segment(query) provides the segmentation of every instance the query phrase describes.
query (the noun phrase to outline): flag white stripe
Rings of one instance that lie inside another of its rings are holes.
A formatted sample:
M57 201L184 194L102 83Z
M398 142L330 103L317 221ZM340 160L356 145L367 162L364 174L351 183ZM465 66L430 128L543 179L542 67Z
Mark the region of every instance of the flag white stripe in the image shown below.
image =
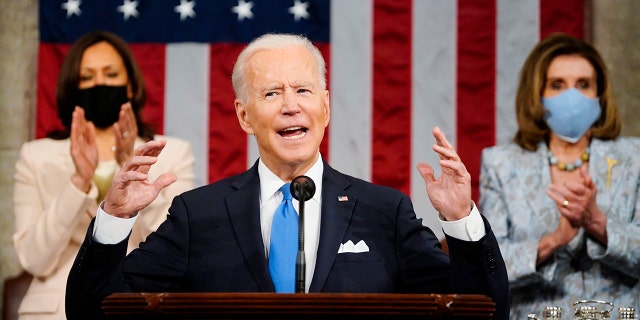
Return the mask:
M373 6L372 1L350 0L333 1L331 8L331 57L330 66L331 106L332 110L331 123L329 134L329 158L333 167L347 174L371 181L372 153L372 58Z
M430 203L427 196L424 181L415 168L418 162L427 162L434 168L438 177L440 172L439 159L431 147L435 141L431 132L435 126L439 126L447 136L450 142L455 145L456 97L456 53L457 7L455 1L423 0L413 0L413 32L412 111L412 160L411 195L417 215L423 219L423 224L429 226L440 237L444 236L437 218L437 214Z
M164 130L165 134L185 139L191 143L195 159L195 179L196 186L208 183L208 126L209 76L209 43L171 43L166 46L165 87L165 121Z
M503 144L511 141L517 129L514 101L521 67L529 52L535 45L539 38L540 11L539 0L516 1L508 0L497 0L497 20L496 87L496 144Z

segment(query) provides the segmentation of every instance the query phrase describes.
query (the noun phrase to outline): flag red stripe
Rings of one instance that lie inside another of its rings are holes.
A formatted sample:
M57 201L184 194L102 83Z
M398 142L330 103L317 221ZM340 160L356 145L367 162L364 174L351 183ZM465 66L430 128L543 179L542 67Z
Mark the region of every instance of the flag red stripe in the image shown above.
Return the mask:
M69 44L59 44L41 43L39 46L37 84L36 128L36 138L42 138L46 136L49 131L62 129L62 125L58 117L56 103L56 87L61 65L63 60L70 48Z
M552 0L540 0L540 33L541 39L555 32L564 32L580 38L584 38L584 28L585 20L584 13L585 9L584 4L584 0L566 0L562 1Z
M130 47L143 74L147 93L146 99L146 103L142 110L142 119L153 128L157 134L162 134L164 131L165 79L165 68L166 48L166 44L151 44L131 43Z
M236 115L234 105L235 97L231 82L231 76L235 59L245 44L218 43L210 46L210 66L209 79L210 83L209 100L209 178L209 182L214 182L226 177L242 172L246 170L248 153L247 148L247 135L240 127Z
M495 61L496 53L496 5L494 1L458 0L457 75L457 101L456 122L457 150L472 178L473 199L478 200L478 184L482 149L495 144L495 79L496 65Z
M373 49L373 109L372 182L379 184L393 187L405 193L410 195L411 159L411 93L412 61L411 57L412 33L412 9L410 0L376 0L374 4Z

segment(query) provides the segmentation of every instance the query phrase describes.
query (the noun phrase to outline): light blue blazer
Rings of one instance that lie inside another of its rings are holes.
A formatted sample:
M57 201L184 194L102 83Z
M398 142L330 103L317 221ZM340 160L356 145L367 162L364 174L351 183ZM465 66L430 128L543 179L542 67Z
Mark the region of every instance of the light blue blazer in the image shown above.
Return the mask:
M536 268L537 247L541 237L555 230L559 220L559 214L555 202L545 193L551 183L546 144L541 142L535 152L525 150L514 143L488 148L483 151L480 184L480 208L489 220L497 238L507 266L512 298L511 319L525 319L528 313L539 314L545 306L559 306L568 314L573 314L572 304L577 300L586 299L606 300L618 306L631 306L639 310L640 276L640 139L627 137L609 141L593 139L590 146L589 174L597 186L597 205L607 217L607 247L587 237L581 230L569 245L555 252L553 256Z

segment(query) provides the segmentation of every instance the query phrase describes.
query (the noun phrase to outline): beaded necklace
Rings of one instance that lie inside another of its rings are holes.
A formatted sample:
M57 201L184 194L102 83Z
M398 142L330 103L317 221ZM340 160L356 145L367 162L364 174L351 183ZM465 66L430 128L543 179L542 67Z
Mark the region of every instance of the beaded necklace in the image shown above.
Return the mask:
M589 161L590 153L590 149L588 146L582 154L579 159L572 163L568 163L560 162L549 149L547 153L548 161L549 161L549 165L554 166L555 164L559 170L568 171L572 171L580 167L585 163Z

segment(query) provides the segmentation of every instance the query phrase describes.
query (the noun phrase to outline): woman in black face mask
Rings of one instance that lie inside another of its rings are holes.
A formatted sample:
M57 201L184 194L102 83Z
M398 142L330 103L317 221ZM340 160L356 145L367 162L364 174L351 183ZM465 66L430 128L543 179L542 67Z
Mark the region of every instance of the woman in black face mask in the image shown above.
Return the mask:
M13 236L15 249L23 268L34 277L20 307L20 317L51 319L65 319L64 300L67 275L92 218L96 215L97 208L115 173L132 155L136 146L153 139L167 140L165 150L149 173L152 179L165 172L174 172L179 179L162 192L151 205L139 213L129 240L129 251L134 248L165 219L167 210L173 197L194 187L193 156L190 145L185 141L175 138L155 135L152 129L142 121L141 110L145 102L145 89L142 75L127 44L116 35L108 32L96 31L83 36L72 45L61 68L57 89L57 113L64 129L49 133L47 138L30 141L23 145L16 167L14 198L16 229Z

